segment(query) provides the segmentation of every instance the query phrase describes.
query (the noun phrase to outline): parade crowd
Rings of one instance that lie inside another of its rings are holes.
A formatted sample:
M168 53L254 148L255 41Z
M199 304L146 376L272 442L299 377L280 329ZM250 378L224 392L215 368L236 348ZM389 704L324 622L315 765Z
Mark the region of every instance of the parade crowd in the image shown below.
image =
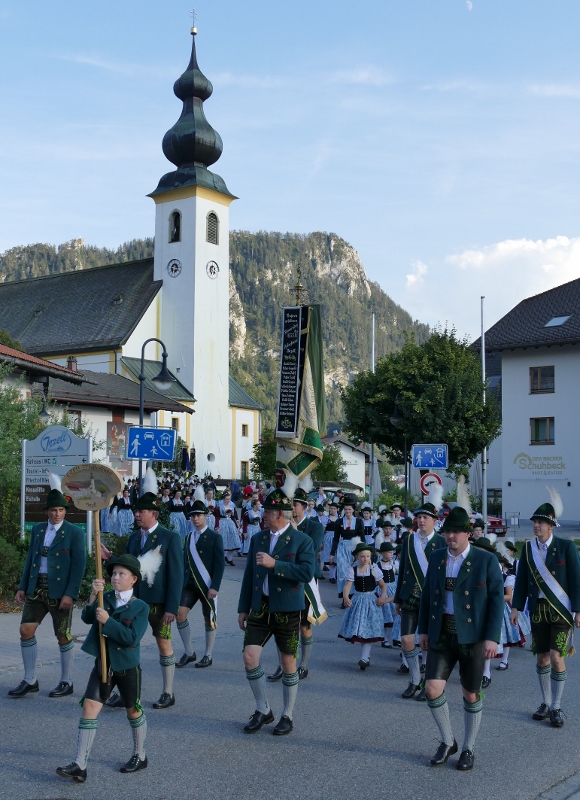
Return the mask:
M572 632L580 623L580 560L574 542L553 535L563 510L556 492L533 513L533 538L520 546L485 535L485 523L472 515L467 495L458 493L458 504L441 519L442 496L437 490L408 517L399 503L377 509L342 492L331 499L288 475L282 489L252 482L242 489L236 480L218 498L214 479L183 481L167 476L159 481L148 469L141 496L133 480L100 516L102 531L128 537L125 553L117 557L103 544L100 554L113 589L107 591L104 580L95 579L81 618L91 627L81 648L96 659L82 698L75 759L56 774L83 783L87 777L87 764L102 706L124 708L132 731L133 755L119 770L129 774L148 767L146 751L147 719L141 700L140 642L149 626L158 647L162 686L154 710L174 706L174 669L211 667L218 622L218 599L224 572L239 557L246 559L238 606L238 624L243 633L243 665L255 708L242 730L250 735L275 722L272 734L284 737L292 732L298 683L308 677L314 640L313 627L327 619L318 585L325 580L336 587L338 605L344 612L338 637L360 646L358 664L361 672L370 668L372 647L400 648L399 673L409 677L401 698L427 703L441 742L429 762L436 768L458 752L457 770L472 770L485 690L490 686L492 664L499 673L508 670L510 652L531 637L541 701L531 717L559 729L565 724L561 706L566 677L565 659L573 653ZM84 533L65 519L69 502L59 489L50 490L45 504L47 522L35 525L16 598L23 606L20 631L24 678L8 695L17 699L38 691L36 628L49 613L60 650L61 680L48 696L55 698L71 695L74 648L71 631L72 612L86 568ZM462 692L464 732L461 748L451 726L445 684L458 663ZM195 652L188 614L199 602L205 630L205 647L200 659ZM278 651L278 667L267 677L261 665L262 649L273 636ZM283 710L277 723L268 700L268 683L282 682ZM177 657L171 634L175 621L183 652ZM106 663L103 670L101 641L105 641ZM96 598L104 591L102 608Z

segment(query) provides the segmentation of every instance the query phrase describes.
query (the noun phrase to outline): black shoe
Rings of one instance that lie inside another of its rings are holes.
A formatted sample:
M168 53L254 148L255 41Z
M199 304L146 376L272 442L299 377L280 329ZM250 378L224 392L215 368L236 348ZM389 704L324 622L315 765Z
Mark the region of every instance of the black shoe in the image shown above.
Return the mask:
M212 663L212 658L206 655L204 655L204 657L198 662L195 665L196 668L203 668L211 666L213 662Z
M55 772L60 776L66 778L70 778L74 781L80 783L85 783L87 776L87 769L81 769L79 765L75 762L74 762L64 767L58 767Z
M267 681L271 682L275 682L281 679L283 675L283 671L281 667L282 666L278 666L273 674L267 676Z
M318 581L322 580L326 580L326 577L322 575L317 578Z
M273 731L273 735L280 736L284 736L289 734L293 729L293 721L288 717L284 715L275 727Z
M148 764L147 757L142 760L136 753L131 758L125 765L121 767L119 771L122 773L133 773L143 769L147 768Z
M420 666L420 673L423 674L425 673L426 669L426 664L424 663L423 662Z
M182 668L188 665L188 664L196 661L196 653L193 653L191 657L184 653L181 657L179 661L175 663L176 668Z
M8 691L8 696L15 698L19 697L23 697L29 693L34 693L39 691L39 687L38 680L35 681L34 684L30 684L23 680L15 689Z
M274 717L273 712L271 709L265 714L264 714L256 710L250 718L250 720L243 728L244 732L251 734L259 731L263 725L274 722Z
M63 681L61 681L56 688L49 692L49 698L62 697L73 694L73 684Z
M329 578L329 583L335 585L337 583L337 579L335 578Z
M550 715L550 710L548 705L543 702L533 714L532 717L535 720L542 721L547 719Z
M124 701L119 693L114 692L110 696L106 701L104 705L109 708L124 708Z
M563 727L564 723L563 716L561 709L553 709L549 711L550 723L553 728L554 727L559 728Z
M227 560L227 558L225 563L230 566L235 566L235 563L231 560Z
M384 648L391 649L392 647L393 646L389 643L385 641L384 640L381 644L381 647Z
M497 671L504 671L508 669L509 665L509 663L501 662L500 663L496 668Z
M453 744L449 745L443 742L440 745L434 756L430 760L431 765L436 766L444 764L450 756L456 754L458 750L457 742L454 740Z
M370 667L370 661L367 661L363 659L360 659L358 663L360 670L363 671Z
M394 640L394 638L392 643L394 648L395 647L400 648L401 646L401 641L399 640Z
M299 680L307 679L308 675L308 669L301 666L298 668L298 672Z
M338 607L343 610L346 609L346 606L343 601L340 606Z
M328 572L329 570L330 569L326 566L324 566L323 569L324 572Z
M427 699L424 686L423 684L421 690L419 693L415 698L417 701L426 702Z
M473 769L474 761L474 755L472 751L468 750L462 750L456 769L463 771L467 771Z
M409 667L403 664L401 664L399 668L396 670L397 674L409 674Z
M407 699L413 698L416 693L421 689L421 685L416 685L411 682L408 686L406 690L402 694L402 698Z
M484 689L488 688L491 683L491 678L483 675L482 679L481 688Z
M175 697L165 692L163 692L157 702L153 704L153 709L162 709L170 707L175 704Z

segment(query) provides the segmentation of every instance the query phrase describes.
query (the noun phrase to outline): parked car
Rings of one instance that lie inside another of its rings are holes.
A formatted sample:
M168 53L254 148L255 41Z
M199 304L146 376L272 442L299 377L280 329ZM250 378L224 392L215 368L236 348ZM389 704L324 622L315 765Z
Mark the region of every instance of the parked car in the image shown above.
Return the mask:
M488 516L486 532L495 534L498 536L505 536L507 533L507 528L501 517L489 515ZM444 502L439 512L439 520L442 522L448 515L452 508L458 506L457 502ZM473 523L476 518L476 514L470 514L470 522Z

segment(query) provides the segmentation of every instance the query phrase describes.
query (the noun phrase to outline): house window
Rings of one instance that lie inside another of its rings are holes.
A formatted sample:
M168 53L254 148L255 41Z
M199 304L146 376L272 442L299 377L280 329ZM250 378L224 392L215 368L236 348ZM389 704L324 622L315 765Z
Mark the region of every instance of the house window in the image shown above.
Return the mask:
M240 466L240 475L242 480L248 480L249 476L249 462L247 461L241 461Z
M219 244L219 220L215 212L210 212L207 216L207 242L217 245Z
M171 424L172 422L172 428L178 432L179 432L179 419L175 417L172 417Z
M248 437L248 425L246 424L242 424L241 429L242 427L242 437Z
M169 236L169 243L177 242L181 242L181 215L179 211L173 211L170 217Z
M554 417L549 417L545 418L530 418L530 445L541 444L554 444L555 435L554 434L555 430Z
M543 367L530 367L530 393L549 393L554 392L554 366L547 366Z
M569 315L564 315L556 316L552 318L546 323L545 323L544 327L554 327L561 326L567 322L571 318L572 314L567 314Z

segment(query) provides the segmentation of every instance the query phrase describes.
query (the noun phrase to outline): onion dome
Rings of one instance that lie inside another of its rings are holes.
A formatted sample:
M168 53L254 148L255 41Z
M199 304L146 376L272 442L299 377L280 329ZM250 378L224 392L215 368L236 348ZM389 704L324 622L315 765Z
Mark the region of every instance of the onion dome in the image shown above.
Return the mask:
M211 96L213 89L211 82L200 70L197 62L195 42L196 29L192 28L192 50L190 62L186 70L174 84L174 93L183 103L181 116L163 138L162 147L165 156L177 167L175 171L165 174L161 179L155 191L150 196L178 188L195 185L199 185L231 196L223 179L207 168L218 160L223 150L222 139L206 119L202 103Z

